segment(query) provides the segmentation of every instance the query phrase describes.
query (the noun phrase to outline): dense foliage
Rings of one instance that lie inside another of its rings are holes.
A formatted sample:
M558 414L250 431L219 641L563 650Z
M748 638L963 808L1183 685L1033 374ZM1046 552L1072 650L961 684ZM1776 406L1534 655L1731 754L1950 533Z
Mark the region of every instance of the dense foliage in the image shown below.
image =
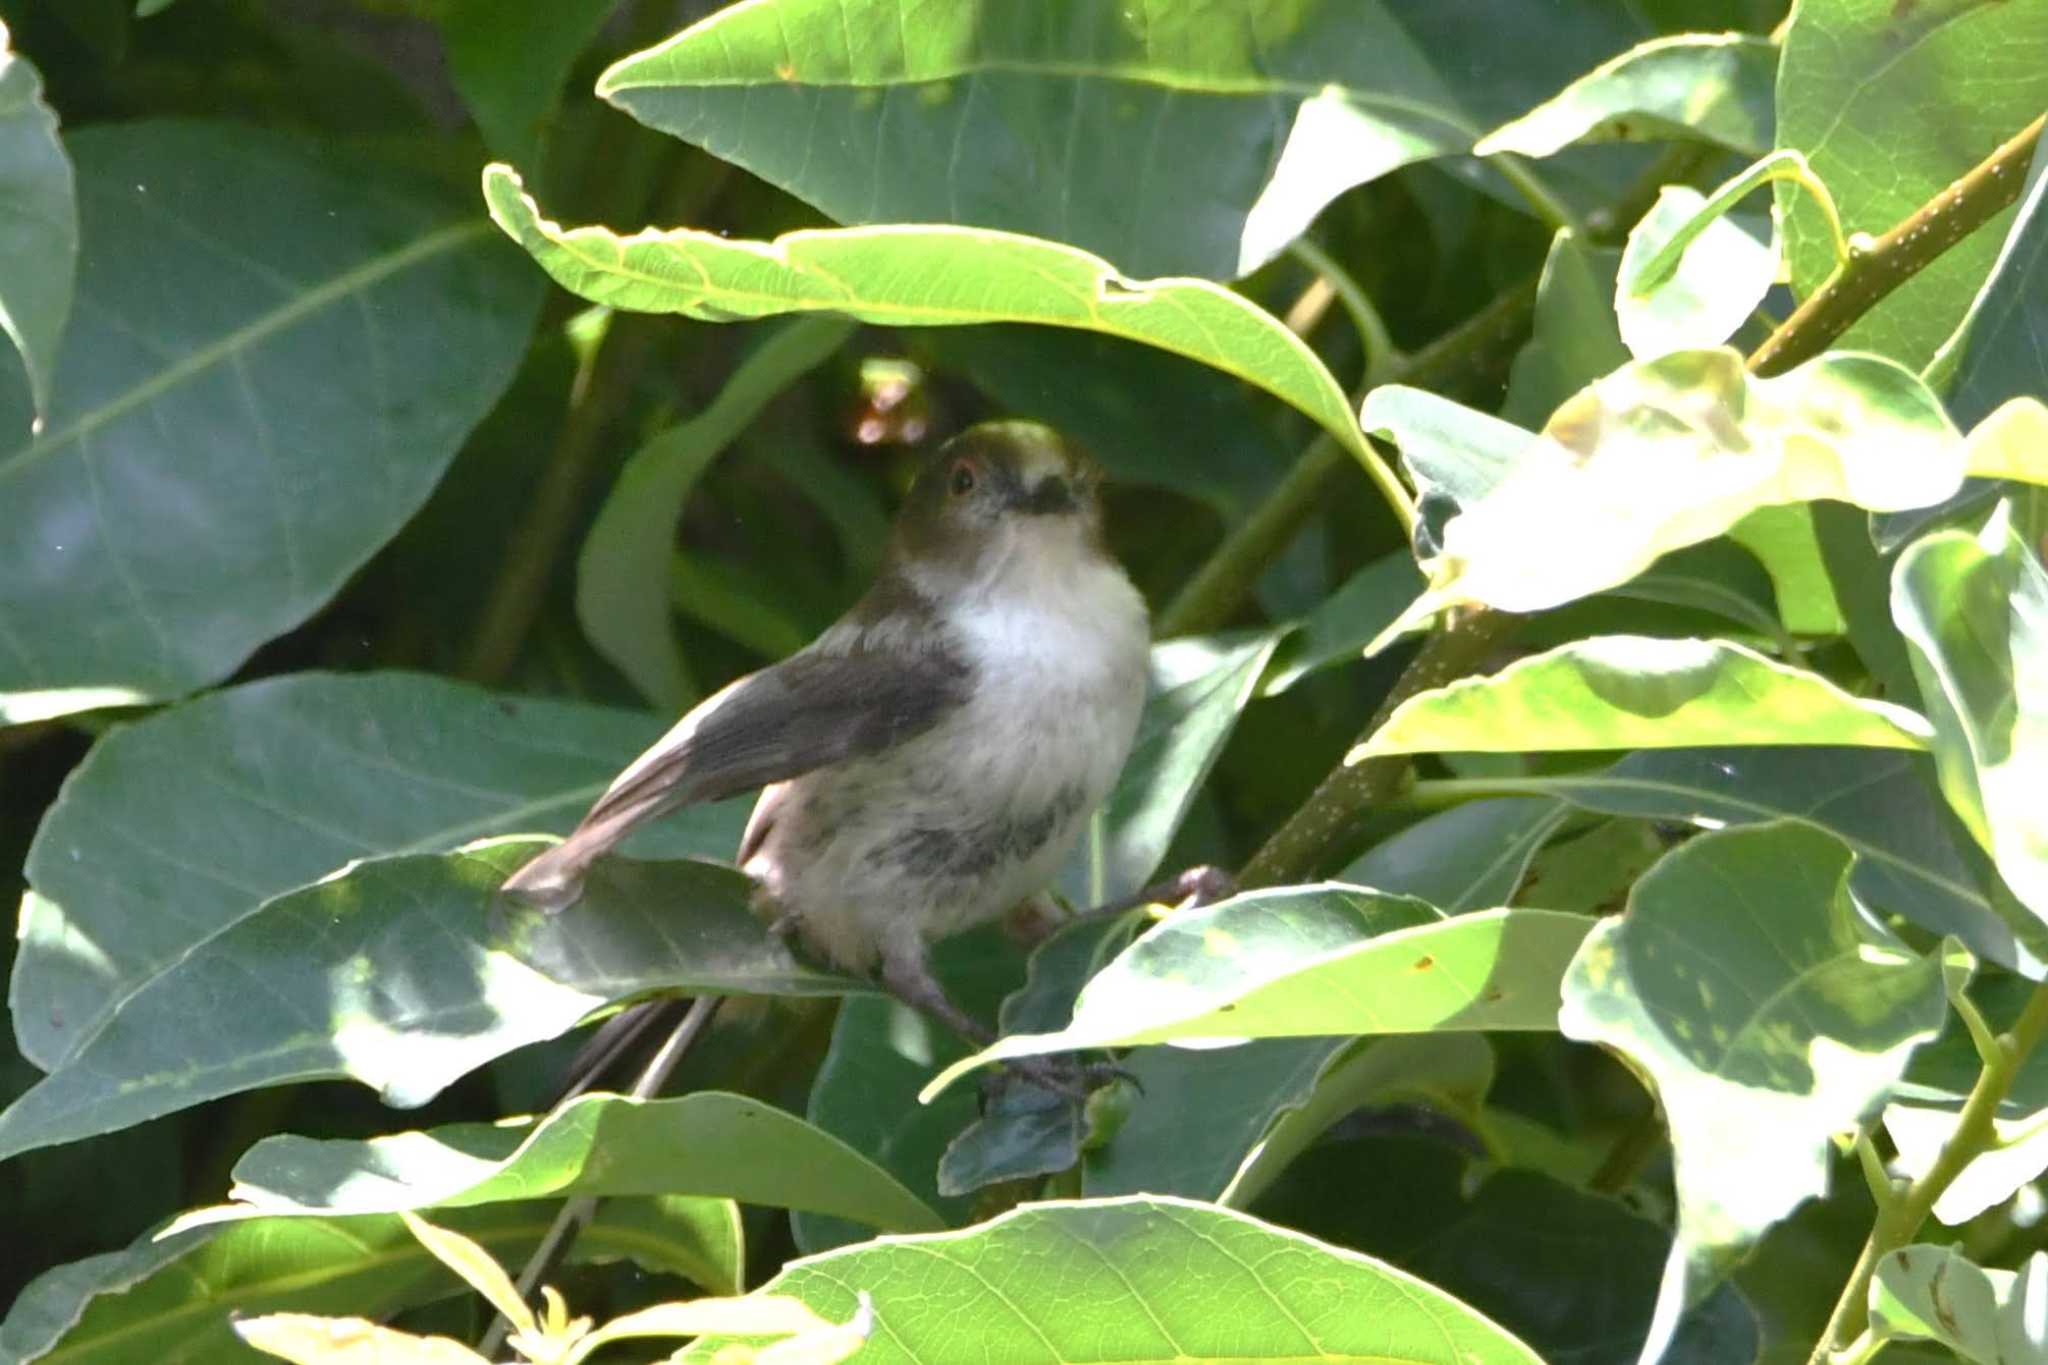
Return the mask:
M741 0L0 0L0 865L23 867L0 1116L0 1361L635 1359L1673 1361L2048 1360L2048 1053L2048 151L2048 7L2034 0L1469 0ZM816 635L870 580L909 473L950 432L1007 413L1056 424L1107 465L1112 544L1153 606L1152 690L1132 760L1058 888L1082 908L1204 862L1237 874L1232 898L1075 923L1030 950L993 927L941 945L941 975L1005 1036L984 1053L767 934L730 859L746 802L688 809L644 834L560 917L510 906L495 889L685 705ZM643 1047L596 1093L548 1107L586 1020L652 994L692 996L675 1073ZM1087 1102L1031 1086L978 1087L1002 1059L1080 1049L1123 1071Z

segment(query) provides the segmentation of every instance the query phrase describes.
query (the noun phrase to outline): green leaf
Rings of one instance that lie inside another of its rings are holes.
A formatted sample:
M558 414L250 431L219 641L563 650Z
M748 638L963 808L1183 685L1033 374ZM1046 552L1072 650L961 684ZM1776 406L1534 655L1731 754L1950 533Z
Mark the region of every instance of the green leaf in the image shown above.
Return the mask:
M1793 818L1832 835L1856 853L1850 887L1860 903L1911 919L1937 934L1955 934L1977 955L2037 977L2047 973L2048 932L2030 915L1984 889L1997 878L1935 795L1932 764L1928 756L1884 749L1805 746L1652 750L1634 754L1603 771L1471 782L1472 790L1558 796L1586 809L1639 818L1693 823L1709 829Z
M1727 531L1728 539L1756 556L1764 565L1773 582L1780 615L1787 630L1804 636L1831 636L1843 634L1847 627L1827 573L1811 507L1804 502L1762 506L1742 517Z
M1897 6L1890 0L1814 0L1798 5L1785 32L1778 84L1778 146L1800 149L1832 192L1846 230L1881 234L1908 216L2048 108L2048 67L2026 56L2048 47L2048 12L2032 5ZM2008 217L2004 216L1952 246L1867 312L1837 344L1872 351L1917 368L1927 363L1964 315L1997 254ZM1778 204L1795 293L1808 297L1834 267L1832 236L1820 211L1794 186L1779 185Z
M1728 641L1612 636L1574 642L1516 662L1491 675L1463 679L1406 700L1368 740L1350 752L1347 763L1392 753L1561 751L1696 747L1711 744L1835 744L1914 749L1927 748L1930 730L1919 716L1898 706L1852 697L1822 675L1775 661Z
M191 1231L162 1239L146 1233L129 1248L51 1269L23 1290L0 1325L0 1357L22 1365L124 1365L136 1361L253 1359L232 1336L230 1314L281 1311L387 1314L456 1293L460 1287L393 1214L329 1219L275 1219ZM606 1202L570 1249L571 1261L597 1263L631 1260L650 1272L683 1275L714 1293L735 1292L742 1265L737 1209L723 1200L625 1199ZM534 1201L454 1211L443 1219L505 1264L528 1257L551 1223L556 1205Z
M2048 1253L2034 1252L2019 1272L1981 1269L1953 1247L1918 1244L1893 1250L1879 1261L1870 1288L1871 1326L1876 1339L1934 1339L1975 1365L1999 1365L2048 1357L2048 1322L2043 1321L2039 1306L2048 1291Z
M1276 652L1258 687L1261 698L1280 694L1305 677L1326 668L1359 660L1365 647L1397 619L1424 585L1411 555L1398 550L1375 560L1357 572L1281 638Z
M466 1207L546 1196L692 1195L828 1213L887 1230L926 1231L943 1226L936 1214L886 1172L828 1133L760 1101L721 1092L698 1092L683 1097L645 1101L605 1094L588 1094L535 1121L457 1124L359 1141L324 1141L289 1135L265 1137L236 1162L230 1204L186 1214L177 1229L276 1216L322 1216Z
M362 858L453 849L489 833L520 831L566 833L618 770L660 735L665 723L643 714L568 703L502 697L444 679L390 673L350 676L305 673L229 688L110 731L96 744L45 815L30 853L10 1004L21 1053L48 1071L91 1040L115 1007L204 941L254 914L263 903ZM678 812L634 839L628 848L643 856L731 856L746 815L745 800Z
M524 1336L536 1333L538 1323L510 1276L492 1255L476 1242L450 1229L440 1228L409 1212L400 1212L401 1221L430 1254L463 1281Z
M1367 432L1395 443L1419 495L1413 548L1425 567L1442 554L1444 531L1451 519L1480 502L1503 482L1533 438L1525 429L1424 390L1389 384L1373 388L1362 405L1359 424Z
M1770 1226L1804 1200L1827 1192L1832 1135L1859 1122L1897 1080L1912 1049L1940 1032L1946 1011L1939 959L1918 957L1860 913L1848 887L1853 854L1834 838L1788 822L1705 834L1674 850L1636 884L1625 916L1599 921L1570 967L1560 1024L1567 1036L1616 1048L1653 1083L1671 1130L1679 1208L1678 1229L1643 1359L1656 1359L1682 1311Z
M2048 815L2040 801L2043 774L2048 772L2048 572L2000 511L1976 537L1960 531L1939 532L1919 540L1902 555L1893 575L1893 613L1910 646L1913 666L1935 730L1934 752L1944 794L1975 837L1991 853L2005 882L2033 913L2048 921Z
M494 155L525 162L537 154L544 123L554 111L571 66L617 6L617 0L551 0L550 4L506 6L487 0L455 0L436 17L446 46L448 71Z
M1775 643L1780 655L1794 655L1796 644L1778 618L1776 588L1767 570L1754 554L1732 540L1724 538L1690 545L1662 556L1648 569L1626 583L1609 590L1607 596L1661 603L1713 613Z
M1663 186L1652 209L1630 230L1617 275L1614 303L1620 333L1629 351L1638 359L1653 359L1674 351L1717 346L1729 340L1756 309L1774 282L1778 261L1774 248L1750 235L1727 214L1718 194L1713 202L1687 186ZM1671 266L1652 270L1668 247L1678 252Z
M514 171L496 164L484 173L484 193L494 219L566 289L612 307L729 321L801 312L833 312L880 325L923 326L1022 321L1107 333L1184 355L1273 393L1322 425L1370 468L1376 460L1359 433L1342 390L1315 354L1276 319L1228 289L1200 280L1132 281L1102 260L1059 243L977 228L909 225L791 232L765 243L684 228L619 235L600 227L568 229L542 218Z
M1226 21L1199 6L1174 5L1129 12L1080 0L1047 0L1024 6L977 0L932 9L896 0L774 0L716 13L658 46L620 61L602 76L597 92L647 124L677 135L794 193L842 224L893 221L976 224L1070 242L1138 274L1238 277L1275 255L1342 191L1419 160L1464 153L1485 128L1541 99L1639 34L1610 8L1581 2L1551 6L1539 19L1515 6L1495 6L1482 27L1403 0L1263 0Z
M1196 795L1257 688L1280 637L1279 631L1256 634L1172 640L1155 646L1149 658L1150 692L1129 758L1112 792L1090 819L1087 830L1061 875L1060 888L1076 906L1086 909L1134 893L1150 882Z
M847 1248L792 1263L763 1290L798 1297L827 1319L848 1320L859 1308L859 1290L872 1298L876 1328L862 1359L889 1362L956 1358L964 1347L991 1360L1055 1360L1069 1363L1220 1359L1244 1362L1298 1360L1414 1365L1454 1358L1463 1365L1540 1365L1533 1352L1493 1323L1429 1285L1377 1261L1212 1206L1162 1197L1034 1204L962 1232L905 1238ZM697 1342L681 1359L707 1362L722 1343Z
M1529 1170L1476 1167L1463 1152L1412 1137L1364 1137L1330 1141L1306 1155L1256 1208L1259 1215L1385 1259L1478 1307L1559 1365L1621 1365L1635 1360L1654 1302L1658 1270L1671 1241L1668 1230L1613 1199L1584 1191ZM1757 1330L1740 1294L1725 1287L1688 1315L1665 1361L1673 1365L1727 1365L1755 1360Z
M1499 413L1506 423L1525 428L1540 427L1563 402L1591 382L1627 363L1631 355L1621 339L1615 316L1615 281L1622 254L1614 248L1589 246L1574 232L1565 228L1554 235L1539 281L1531 336L1513 360L1507 394ZM1527 437L1510 437L1516 450Z
M1960 424L1968 425L1987 417L2008 399L2048 393L2048 303L2048 206L2048 146L2036 150L2021 203L1997 258L1964 319L1928 367L1931 374L1954 368L1948 408Z
M1556 912L1493 910L1446 918L1422 901L1334 884L1249 893L1204 909L1180 911L1149 930L1091 980L1077 999L1072 1022L1059 1032L1011 1035L943 1073L926 1091L936 1092L970 1068L1010 1056L1181 1040L1501 1029L1547 1029L1555 1027L1558 980L1591 921Z
M1761 156L1773 143L1773 89L1779 52L1773 43L1753 35L1688 33L1647 41L1602 64L1534 109L1488 134L1473 149L1480 156L1509 151L1538 158L1551 155L1573 143L1700 138L1750 156Z
M21 357L37 422L47 411L59 347L71 309L78 253L78 215L72 166L58 137L56 116L43 99L41 78L33 65L13 51L9 30L0 22L0 222L0 323ZM6 440L19 439L23 430L6 431Z
M935 1071L970 1051L964 1040L925 1014L884 996L855 996L842 1002L827 1052L809 1092L806 1116L813 1125L839 1138L890 1173L953 1226L972 1221L973 1200L941 1196L934 1176L945 1147L978 1116L978 1096L969 1088L958 1089L925 1106L918 1103L918 1093ZM1023 981L1024 958L998 926L992 926L935 943L931 963L949 996L979 1019L996 1019L1002 1000ZM798 1248L807 1254L867 1239L867 1231L856 1223L799 1211L790 1218Z
M296 1080L343 1077L360 1080L400 1107L417 1106L466 1071L524 1044L557 1036L607 1002L662 988L748 993L837 994L864 987L801 964L750 912L751 884L738 871L706 863L601 862L579 903L553 916L502 901L496 888L540 844L514 839L451 855L403 855L361 862L344 875L274 899L209 939L127 996L92 1039L0 1115L0 1156L103 1132L239 1091ZM233 1012L215 1008L226 997L238 1002Z
M1595 383L1557 409L1541 434L1515 441L1500 425L1468 414L1453 422L1438 399L1434 425L1401 420L1416 403L1369 398L1363 420L1368 430L1389 427L1411 465L1448 443L1461 452L1482 444L1506 473L1442 524L1441 553L1427 565L1432 587L1404 622L1468 601L1517 612L1547 609L1630 580L1670 550L1721 535L1758 507L1830 497L1879 511L1934 505L1957 491L1965 471L1965 447L1930 390L1908 370L1871 356L1831 353L1773 380L1753 379L1734 350L1681 351L1625 367Z
M0 459L0 721L8 724L95 706L173 697L228 676L263 642L305 621L417 511L464 439L509 381L527 340L538 295L533 278L480 221L398 177L272 132L192 123L117 123L73 135L81 214L79 308L67 330L44 434L29 440L29 400L0 381L0 432L17 433Z
M852 331L852 323L830 318L802 318L781 328L748 357L704 412L654 437L627 461L584 541L579 563L576 597L577 615L591 643L657 708L679 712L697 698L685 670L665 586L684 503L700 475L774 397L832 353Z
M1467 802L1424 819L1373 847L1339 874L1338 881L1396 894L1417 896L1451 915L1508 904L1536 852L1563 824L1567 812L1560 801L1537 798L1511 797Z

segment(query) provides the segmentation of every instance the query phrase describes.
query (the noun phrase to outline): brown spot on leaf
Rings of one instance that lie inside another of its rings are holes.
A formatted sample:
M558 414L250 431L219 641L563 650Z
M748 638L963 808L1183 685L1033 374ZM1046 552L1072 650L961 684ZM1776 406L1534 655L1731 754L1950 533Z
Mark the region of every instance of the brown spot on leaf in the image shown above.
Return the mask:
M1414 970L1421 971L1427 971L1433 969L1436 964L1433 956L1425 955L1414 964Z

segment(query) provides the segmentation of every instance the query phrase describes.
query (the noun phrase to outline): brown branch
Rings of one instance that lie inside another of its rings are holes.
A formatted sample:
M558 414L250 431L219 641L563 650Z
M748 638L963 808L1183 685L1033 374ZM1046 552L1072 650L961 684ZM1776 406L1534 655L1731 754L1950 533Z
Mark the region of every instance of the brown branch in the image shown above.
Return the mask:
M1782 373L1822 353L1876 304L2019 198L2048 114L2035 120L1898 225L1873 240L1852 239L1850 257L1767 338L1748 359L1748 368L1762 377Z

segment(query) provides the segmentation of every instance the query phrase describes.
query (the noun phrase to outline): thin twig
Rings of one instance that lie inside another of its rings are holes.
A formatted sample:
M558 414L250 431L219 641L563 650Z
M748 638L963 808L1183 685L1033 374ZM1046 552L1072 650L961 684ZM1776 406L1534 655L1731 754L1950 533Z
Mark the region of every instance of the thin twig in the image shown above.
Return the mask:
M1877 238L1851 237L1850 257L1749 356L1749 369L1764 376L1782 373L1820 354L1881 300L2019 198L2048 115L2042 115L1899 224Z
M599 1201L595 1196L577 1196L565 1202L520 1273L516 1285L521 1298L530 1301L543 1279L552 1273L569 1252L576 1238L594 1217ZM664 1085L678 1063L708 1025L724 997L706 995L697 997L644 1069L629 1093L632 1099L643 1100L653 1097ZM499 1314L479 1342L477 1352L489 1360L503 1347L513 1325ZM550 1116L580 1096L573 1094L557 1105Z

